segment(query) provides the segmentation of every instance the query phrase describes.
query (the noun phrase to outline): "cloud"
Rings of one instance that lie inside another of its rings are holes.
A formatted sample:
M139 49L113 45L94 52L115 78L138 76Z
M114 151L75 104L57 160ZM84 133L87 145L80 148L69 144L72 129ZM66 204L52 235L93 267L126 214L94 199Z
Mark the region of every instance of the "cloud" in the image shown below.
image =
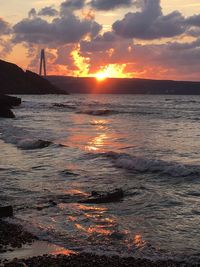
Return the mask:
M78 10L83 8L85 4L85 0L66 0L65 2L61 3L61 12L63 12L67 9L68 11L68 9L73 10Z
M94 37L98 34L102 27L94 21L85 19L81 20L76 16L72 13L68 13L68 15L60 17L55 18L51 23L39 17L36 17L32 19L24 19L18 23L13 27L14 33L13 42L18 43L24 42L32 44L38 44L53 45L55 46L60 44L75 43L79 42L84 36L89 35Z
M139 44L135 43L130 39L122 38L111 32L102 34L102 36L98 36L90 42L86 41L81 41L81 52L84 57L90 57L90 73L94 73L98 71L100 66L105 66L111 64L121 65L120 64L126 65L125 71L132 77L167 79L194 80L198 80L200 73L200 38L192 42L186 42L180 41L173 42L173 41L162 44Z
M175 11L167 15L163 15L162 10L160 4L160 0L144 0L136 2L140 6L141 10L140 12L131 13L131 12L127 13L122 20L116 21L112 26L115 33L126 38L132 38L145 39L149 40L163 38L168 37L166 38L177 36L182 34L186 31L187 25L185 22L185 19L181 13L177 11Z
M200 71L200 15L195 15L188 17L184 17L179 11L174 11L168 14L163 14L159 0L84 0L69 0L61 3L59 11L50 6L44 7L38 11L33 8L29 11L28 18L23 19L12 27L4 20L0 18L0 48L4 46L8 48L0 51L0 55L5 55L11 50L12 46L7 46L8 39L12 37L12 44L23 43L29 54L31 69L37 71L36 66L38 67L38 57L41 46L46 48L49 70L52 74L57 71L61 73L72 75L85 74L88 70L91 75L107 65L112 64L118 66L123 65L129 75L146 78L171 79L199 79ZM121 19L113 23L113 29L107 32L101 32L102 26L95 21L95 10L111 10L122 6L128 7L134 5L134 10L128 13ZM81 11L84 6L95 8ZM166 43L159 39L168 38ZM82 14L80 19L77 14ZM148 42L144 41L139 40L148 40ZM183 41L191 40L187 42Z
M58 11L52 7L50 5L49 7L45 7L41 9L38 13L39 16L45 16L54 17L58 15Z
M186 19L186 23L192 26L195 26L200 27L200 15L196 15L192 16Z
M32 8L28 13L28 18L33 18L37 16L37 13L35 8Z
M6 40L0 39L0 57L5 57L11 52L13 47L11 42Z
M4 20L1 18L0 19L0 35L9 35L11 33L11 29L9 23Z
M80 47L82 52L86 53L90 53L103 52L105 55L106 51L107 51L118 46L122 45L122 43L129 43L128 41L116 35L112 32L106 32L102 35L100 35L90 41L86 41L84 40L80 42Z
M115 9L121 7L130 7L132 4L132 0L93 0L90 2L90 6L91 4L92 8L94 8L98 10L110 10Z

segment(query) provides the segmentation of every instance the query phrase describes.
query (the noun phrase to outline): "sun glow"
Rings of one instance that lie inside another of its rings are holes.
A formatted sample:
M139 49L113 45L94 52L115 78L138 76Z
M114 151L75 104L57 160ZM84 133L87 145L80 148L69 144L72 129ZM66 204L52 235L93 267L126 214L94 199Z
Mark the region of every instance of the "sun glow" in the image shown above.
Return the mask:
M101 68L101 70L95 74L94 75L98 81L102 81L106 79L107 78L126 78L128 77L127 74L124 73L124 70L126 66L126 64L110 64Z
M79 77L83 77L88 75L89 69L89 58L86 58L81 55L80 50L80 46L77 46L71 53L71 55L74 61L74 64L77 68L77 70L73 72L75 73L72 75Z

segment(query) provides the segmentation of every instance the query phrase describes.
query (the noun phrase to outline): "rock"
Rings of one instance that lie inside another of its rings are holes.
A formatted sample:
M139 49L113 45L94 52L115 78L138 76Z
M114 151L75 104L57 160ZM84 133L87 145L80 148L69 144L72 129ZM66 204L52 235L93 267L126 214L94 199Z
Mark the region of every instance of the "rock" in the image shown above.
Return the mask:
M51 207L58 205L57 204L55 201L51 200L49 200L49 203Z
M122 189L115 189L114 191L103 193L99 193L95 191L92 191L91 196L83 200L79 201L79 203L90 203L97 204L104 203L115 202L119 201L124 197L124 193Z
M45 148L53 144L52 143L51 141L41 140L39 139L35 144L35 148Z
M12 106L17 106L21 104L21 99L17 97L13 97L1 94L0 95L0 117L7 118L15 118L15 116L13 112L12 112L10 108L14 107Z
M9 109L11 108L6 107L8 106L2 105L0 107L0 117L5 118L15 118L15 117L14 113Z
M41 149L45 148L53 144L51 141L44 140L38 139L40 140L23 140L19 142L17 146L19 147L17 148L20 148L24 150Z
M13 207L11 206L3 206L5 207L0 207L0 218L7 217L12 217L13 215Z
M0 106L3 105L10 107L17 106L19 106L21 104L21 100L20 98L6 95L0 94Z
M25 72L20 68L16 65L6 61L0 60L0 80L1 88L0 90L2 94L67 94L65 91L61 90L56 86L55 86L49 81L40 76L35 73L28 71Z

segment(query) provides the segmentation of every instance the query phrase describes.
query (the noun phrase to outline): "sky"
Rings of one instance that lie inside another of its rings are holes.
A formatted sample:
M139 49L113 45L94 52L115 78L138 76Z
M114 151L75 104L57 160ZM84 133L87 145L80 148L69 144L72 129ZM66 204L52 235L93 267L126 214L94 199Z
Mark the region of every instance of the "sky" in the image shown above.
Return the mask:
M23 68L38 72L40 51L44 47L46 54L48 75L87 76L94 76L100 79L106 77L116 77L164 79L200 81L200 1L196 0L64 0L0 0L0 58L14 63Z

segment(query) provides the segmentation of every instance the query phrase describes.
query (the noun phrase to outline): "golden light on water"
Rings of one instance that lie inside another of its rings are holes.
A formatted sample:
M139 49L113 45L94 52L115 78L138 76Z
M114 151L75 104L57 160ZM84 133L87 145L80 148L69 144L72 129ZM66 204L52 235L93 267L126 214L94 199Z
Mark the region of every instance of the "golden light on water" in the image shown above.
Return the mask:
M101 207L91 206L80 204L75 205L77 206L79 210L86 211L95 211L99 213L99 214L104 212L108 210L107 209L106 207Z
M88 143L86 147L86 150L91 151L96 151L100 150L101 147L105 144L105 140L108 138L106 134L104 133L98 135L90 141Z
M83 205L79 204L81 205L76 205L76 208L82 211L85 217L90 220L90 224L86 226L82 223L84 222L75 222L74 225L76 229L82 232L83 232L89 236L94 235L108 236L112 234L113 230L108 228L112 228L115 224L115 222L112 218L108 218L105 213L108 209L104 207L98 207L86 205Z
M71 250L65 249L64 248L62 249L58 250L60 249L53 251L55 252L50 253L53 255L62 255L69 256L74 254L78 254L76 252Z
M73 195L77 195L88 196L88 194L87 193L77 189L70 189L63 192L66 194Z
M113 232L111 230L105 229L100 225L91 226L89 227L85 227L80 224L76 223L75 226L78 230L82 231L89 234L96 234L105 235L109 235Z
M78 126L71 131L72 132L68 131L68 135L67 138L61 140L57 140L57 143L63 144L65 146L74 146L79 148L80 150L90 152L104 152L108 151L121 149L122 145L120 140L123 138L126 138L126 134L117 132L109 127L110 123L110 119L104 118L106 119L99 119L95 118L90 120L89 124L91 125L91 128L86 129L82 129ZM73 120L79 125L83 123L84 117L77 114L73 115ZM94 108L94 113L98 114L99 113L104 112L104 109L100 110L95 110ZM125 146L131 146L128 142ZM87 115L87 108L83 108L85 109ZM74 169L74 167L72 164L71 168ZM88 108L88 109L90 113L90 108ZM78 193L82 192L75 192ZM106 114L106 109L105 112Z
M134 242L135 247L140 248L145 247L143 246L147 243L144 241L143 242L142 236L140 234L136 234L134 237L133 244Z

